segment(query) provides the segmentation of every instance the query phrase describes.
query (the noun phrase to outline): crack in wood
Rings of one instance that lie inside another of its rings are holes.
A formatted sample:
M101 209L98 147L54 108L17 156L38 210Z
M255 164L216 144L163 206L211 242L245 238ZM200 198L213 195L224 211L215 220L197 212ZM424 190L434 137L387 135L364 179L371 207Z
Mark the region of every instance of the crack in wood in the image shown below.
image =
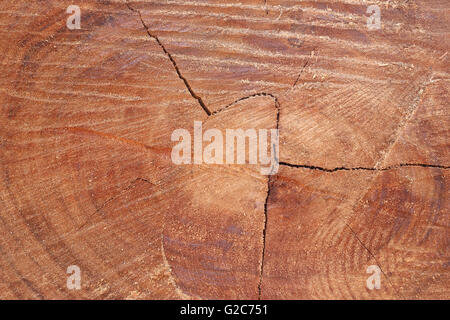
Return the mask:
M304 64L297 77L292 87L294 88L297 84L304 70L308 65L309 63L309 58Z
M265 250L266 246L266 240L267 220L268 220L267 207L269 199L271 188L271 177L273 176L269 176L268 180L268 184L267 193L264 205L264 216L263 235L263 239L262 237L263 242L262 253L261 258L260 271L258 287L258 300L261 300L261 289L263 277L264 267Z
M373 167L342 167L328 168L310 165L298 164L293 164L286 162L280 162L279 165L284 166L295 168L301 168L313 170L317 170L325 172L331 173L339 171L385 171L392 170L404 167L414 167L433 168L446 169L450 169L450 166L429 164L413 163L403 163L386 167L381 168Z
M182 74L177 65L175 60L155 34L153 34L145 23L139 10L134 9L130 4L128 0L126 0L126 4L128 8L132 11L137 13L143 26L150 37L153 38L162 49L171 62L178 76L184 83L191 96L198 101L198 102L206 114L209 116L211 115L211 112L207 106L206 106L201 97L196 94L187 80Z
M280 111L281 107L278 99L274 94L263 92L253 94L240 98L220 109L212 112L205 104L201 97L196 94L186 78L182 74L173 57L168 51L155 34L153 34L143 20L141 12L130 5L129 0L126 0L127 7L133 12L137 13L148 35L157 42L171 62L178 76L184 83L191 96L196 99L208 117L216 115L236 104L244 100L260 96L267 96L273 98L277 110L276 123L276 129L279 129ZM343 167L327 168L318 166L302 164L296 164L280 161L278 165L296 168L300 168L325 172L330 173L341 171L385 171L397 169L404 167L416 167L446 169L450 166L416 163L402 163L385 167L378 167L380 161L376 163L375 167ZM262 246L259 281L257 288L259 301L261 299L265 252L268 214L267 210L271 189L271 185L273 182L272 175L267 178L267 192L264 207L264 221L262 233ZM388 155L400 136L402 131L417 110L420 98L425 88L431 81L432 77L420 87L417 96L412 105L408 110L406 116L396 131L396 138L388 148L381 162L384 162ZM395 287L390 279L382 269L374 254L368 249L349 225L345 223L346 227L349 228L353 235L378 264L382 272L398 295L402 296ZM296 86L304 70L309 65L309 58L304 64L292 87ZM266 13L268 15L267 0L263 0ZM113 197L104 204L105 205L117 197Z
M376 257L372 252L360 239L354 230L345 222L344 221L345 226L350 230L352 234L357 240L361 245L369 254L375 261L380 269L382 273L386 278L391 286L394 290L396 294L404 299L404 298L398 290L394 285L389 276L384 272L382 267L380 263Z

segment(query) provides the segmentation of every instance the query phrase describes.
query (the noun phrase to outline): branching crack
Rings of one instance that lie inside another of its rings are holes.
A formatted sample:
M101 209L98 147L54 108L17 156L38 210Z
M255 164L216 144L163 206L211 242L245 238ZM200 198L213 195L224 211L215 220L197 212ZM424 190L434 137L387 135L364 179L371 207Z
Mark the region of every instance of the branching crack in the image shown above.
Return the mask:
M145 23L139 10L135 9L130 5L128 0L126 0L126 4L129 9L133 12L137 13L139 17L142 24L146 30L147 34L157 42L171 62L178 76L184 83L191 96L196 99L202 108L209 117L211 114L211 112L207 106L206 106L201 97L196 94L185 77L181 74L180 70L177 65L176 62L172 56L167 50L156 35L152 33L148 27Z
M133 12L138 14L139 18L149 37L155 40L161 48L172 64L178 76L184 83L191 96L196 99L208 117L216 115L236 104L244 100L259 96L266 96L270 97L274 100L277 111L276 120L276 129L279 129L280 111L281 107L278 99L274 94L263 92L253 94L240 98L220 109L212 112L205 104L200 96L195 93L188 81L182 74L173 57L168 51L155 34L153 34L143 20L141 12L130 5L129 0L125 0L127 7ZM417 163L404 163L380 168L376 165L373 167L343 167L327 168L318 166L302 164L294 164L281 161L278 165L296 168L301 168L326 172L331 173L339 171L386 171L406 167L417 167L430 168L449 169L449 166ZM258 291L258 299L261 299L264 265L266 246L266 237L268 217L268 203L271 191L271 186L276 176L269 176L267 182L267 192L264 207L264 220L262 234L262 247L259 281L257 289ZM80 230L88 223L92 216L99 212L110 202L114 200L122 194L127 191L139 180L151 183L150 181L141 178L137 178L118 194L104 202L88 219L79 229ZM388 280L399 296L399 294L387 275L382 269L378 261L374 255L364 244L350 226L346 224L360 244L367 250L370 255L378 264L382 272ZM407 117L399 128L398 132L400 133L404 126L412 116L416 110L418 102L426 84L419 90L417 101L414 101L413 105L410 109ZM310 64L308 59L304 64L292 87L296 86L304 70ZM268 13L267 4L267 0L264 0L264 7L267 15Z
M271 181L272 176L269 176L267 182L267 192L264 207L264 221L262 235L262 246L261 259L259 280L258 287L258 299L261 299L261 289L263 277L266 240L266 233L268 216L267 211L267 206L270 194L272 179ZM224 107L218 110L214 111L211 115L213 116L227 109L240 102L254 97L263 96L272 98L274 101L275 107L277 111L276 118L276 128L278 131L279 127L280 112L281 108L278 98L274 94L264 92L260 92L243 97L238 99Z
M128 0L126 0L127 7L133 12L137 13L148 35L155 40L162 49L171 62L178 76L184 83L191 96L196 99L208 117L215 115L223 111L239 102L253 97L262 96L267 96L273 99L277 110L276 121L276 129L279 129L280 109L280 104L276 96L272 94L263 92L254 94L241 98L222 108L213 112L206 106L201 97L196 94L185 77L181 73L174 59L161 42L157 36L153 34L145 23L139 10L133 8L130 4ZM265 242L267 222L267 204L270 193L271 178L269 175L268 182L268 189L265 202L264 211L263 243L260 271L260 277L258 287L258 297L261 298L261 287L262 283L264 262L265 250ZM115 197L105 202L101 208L109 202L115 199ZM268 14L268 10L266 8L266 14ZM87 223L86 222L80 229ZM90 216L88 220L89 222Z

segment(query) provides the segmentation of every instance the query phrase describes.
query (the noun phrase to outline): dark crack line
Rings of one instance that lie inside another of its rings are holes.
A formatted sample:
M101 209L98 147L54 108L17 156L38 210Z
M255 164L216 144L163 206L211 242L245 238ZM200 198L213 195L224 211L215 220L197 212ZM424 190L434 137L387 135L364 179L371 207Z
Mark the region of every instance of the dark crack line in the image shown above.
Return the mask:
M261 259L259 280L257 289L258 291L258 299L261 300L261 293L263 277L266 242L266 234L268 217L267 208L269 198L271 189L272 177L270 174L267 181L267 192L264 207L264 223L262 233L262 246ZM226 106L225 107L213 112L212 115L213 116L225 110L242 101L255 97L263 96L272 98L274 101L275 107L277 111L276 118L276 128L278 131L279 127L280 113L281 107L278 99L274 94L263 92L253 94L240 98Z
M161 42L157 36L151 33L148 27L145 23L139 10L134 9L130 4L128 0L126 0L127 7L133 12L137 13L141 22L149 36L155 40L162 49L173 65L178 76L184 83L192 97L196 99L208 117L215 115L227 109L237 103L244 100L259 96L266 96L270 97L274 100L277 111L276 120L276 129L279 129L280 109L280 104L277 97L272 94L263 92L250 95L239 99L219 110L211 112L200 97L195 93L187 80L181 73L175 61L172 56ZM268 189L265 202L264 211L263 245L260 270L260 277L258 287L258 298L261 299L261 288L263 276L264 260L265 254L267 218L267 204L270 194L271 175L268 179ZM85 224L82 225L79 230L85 226L92 216L99 212L106 204L112 201L124 192L125 192L132 186L130 185L118 195L108 200L95 212L89 217ZM136 182L137 178L132 184ZM268 15L268 10L266 12Z
M185 85L192 97L196 99L208 117L219 113L230 107L235 104L243 100L258 96L268 96L274 99L277 110L277 129L278 129L280 109L280 105L277 97L270 93L260 92L262 93L256 93L239 99L220 109L213 112L206 106L201 97L196 94L187 80L181 73L180 69L178 68L177 64L172 55L168 51L156 35L151 32L149 28L145 23L139 10L133 8L128 0L126 0L126 4L129 10L138 14L140 20L148 35L157 42L171 62L179 78L183 81Z
M138 14L140 20L146 31L149 36L155 40L162 49L171 62L178 76L184 83L191 96L196 99L202 108L209 117L212 114L208 107L206 106L201 97L196 94L185 77L181 73L177 65L175 60L162 43L157 36L152 33L151 32L148 27L145 23L139 10L134 9L130 4L128 0L126 0L126 4L129 9L134 12Z
M269 176L268 181L268 186L267 193L264 205L264 216L263 237L263 244L260 269L260 274L258 286L258 300L261 300L261 289L263 277L264 267L265 252L266 244L266 234L268 218L267 208L271 190L271 177L273 176Z
M280 104L277 97L274 95L270 93L262 92L258 92L260 93L255 93L238 99L222 108L211 113L212 116L222 112L236 104L240 102L254 97L263 96L270 97L274 100L276 109L277 109L277 118L276 120L277 126L276 128L278 129L279 120L280 108Z
M269 198L271 189L272 177L270 174L267 181L267 192L264 207L264 223L262 233L262 246L261 259L259 280L257 289L258 291L258 299L261 300L261 294L263 277L264 267L265 252L266 244L266 234L268 217L267 208ZM276 128L278 131L279 127L280 113L281 107L278 98L274 95L270 93L262 92L252 94L238 99L224 107L216 111L211 114L213 116L227 109L240 102L251 98L263 96L272 98L274 100L274 104L277 111L276 118Z
M403 167L419 167L430 168L449 169L450 167L448 166L426 164L412 163L407 163L381 168L359 167L353 167L349 168L345 167L337 167L332 169L321 167L308 165L294 164L283 162L279 162L280 165L296 168L301 168L326 172L330 173L340 171L386 171L396 169ZM260 277L258 285L258 300L261 300L262 286L266 245L266 237L268 217L268 203L271 190L272 176L269 176L268 181L268 187L264 207L263 244L260 271ZM382 272L398 296L403 297L394 285L388 275L383 270L378 260L375 256L359 238L352 228L348 224L344 222L347 228L349 228L351 232L357 240L376 262ZM277 117L277 130L279 125L279 111Z
M157 36L153 34L145 23L139 10L134 9L130 4L128 0L126 0L127 7L133 12L137 13L144 28L149 36L155 40L162 49L171 62L178 76L184 83L191 96L196 99L208 117L213 116L225 110L239 102L253 97L262 96L268 96L274 99L276 110L277 108L276 125L276 129L279 129L280 111L281 107L278 99L274 94L262 92L250 95L239 99L220 109L213 112L206 106L201 97L196 94L187 80L181 73L176 62L172 56L161 42ZM414 163L404 163L383 168L371 167L343 167L327 168L318 166L298 164L293 164L286 162L279 162L279 165L297 168L303 168L313 170L317 170L330 173L340 171L386 171L403 167L417 167L432 168L449 169L449 166ZM264 205L264 224L262 234L262 241L263 243L261 257L260 273L258 287L258 299L261 299L262 284L263 278L265 253L266 249L266 237L268 217L267 207L271 191L272 176L269 176L267 183L268 184L267 193ZM401 296L385 272L384 272L375 256L364 244L348 224L346 224L360 244L365 248L378 265L381 271L391 284L392 288L396 291L397 295ZM141 178L137 178L127 187L118 194L105 202L97 211L92 214L79 230L83 228L94 214L98 213L104 206L131 188L136 181L141 180L151 183L150 181ZM308 59L303 66L293 85L296 86L304 70L310 64ZM267 4L267 0L264 0L266 14L268 14Z
M268 216L267 208L271 190L272 176L273 175L269 175L267 183L267 193L264 206L264 215L263 238L263 244L261 262L260 273L260 277L258 287L258 300L261 300L261 293L263 277L264 268L264 264L266 244L266 232L267 228ZM264 96L271 96L274 100L275 106L277 110L276 123L276 129L279 130L279 126L280 114L281 107L277 97L269 93L263 93Z
M304 70L308 65L309 63L309 58L304 64L300 72L293 85L294 88L297 84Z
M313 170L317 170L330 173L340 171L386 171L400 168L405 167L414 167L433 168L446 169L450 169L450 166L436 165L431 164L409 163L403 163L382 168L370 167L344 167L326 168L317 166L309 165L297 164L293 164L286 162L279 162L279 165L295 168L303 168Z

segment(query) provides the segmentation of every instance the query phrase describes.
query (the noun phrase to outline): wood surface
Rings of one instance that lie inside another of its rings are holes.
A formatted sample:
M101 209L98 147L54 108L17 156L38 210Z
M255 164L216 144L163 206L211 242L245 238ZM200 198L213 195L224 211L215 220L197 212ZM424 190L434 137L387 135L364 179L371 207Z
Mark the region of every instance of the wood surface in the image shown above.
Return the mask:
M326 1L275 0L133 1L2 0L0 10L0 299L450 299L449 140L449 60L450 4L448 0L346 0ZM278 128L280 133L280 167L277 175L261 176L258 166L226 165L176 165L171 162L172 132L178 128L192 129L193 121L202 121L205 128ZM68 30L66 8L73 3L81 7L81 30ZM381 7L381 30L368 30L366 8L373 3ZM67 289L67 266L76 265L81 268L82 290ZM367 266L378 265L382 271L380 290L366 288Z

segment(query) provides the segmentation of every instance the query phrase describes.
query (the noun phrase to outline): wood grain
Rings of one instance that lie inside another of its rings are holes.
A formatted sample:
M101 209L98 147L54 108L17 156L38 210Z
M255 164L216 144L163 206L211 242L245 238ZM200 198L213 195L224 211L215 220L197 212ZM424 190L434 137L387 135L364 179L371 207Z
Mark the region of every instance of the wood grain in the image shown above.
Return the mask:
M337 1L252 0L160 1L40 1L1 1L0 6L0 235L0 299L449 299L449 123L449 4L447 0L383 1L341 0ZM261 176L258 165L176 165L171 162L172 132L180 127L192 130L194 121L202 121L204 128L280 129L280 169L275 176ZM381 7L382 30L368 31L366 8L372 3ZM77 264L82 272L82 290L68 290L66 267ZM81 30L68 30L66 8L73 3L81 7ZM367 267L376 264L382 271L380 290L366 289Z

